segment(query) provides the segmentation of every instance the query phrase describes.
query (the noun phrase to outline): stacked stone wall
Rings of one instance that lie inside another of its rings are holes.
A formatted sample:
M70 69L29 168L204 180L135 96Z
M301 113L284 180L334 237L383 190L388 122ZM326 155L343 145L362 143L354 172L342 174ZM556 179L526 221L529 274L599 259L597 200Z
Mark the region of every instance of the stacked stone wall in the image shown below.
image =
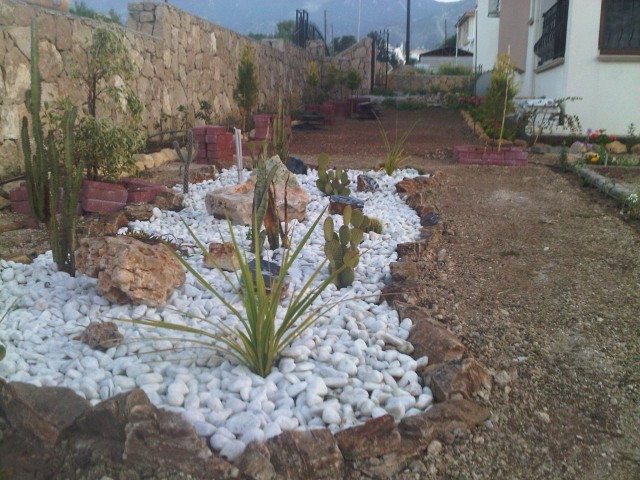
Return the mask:
M178 107L183 104L191 111L198 110L200 100L207 100L213 105L215 121L220 121L231 115L238 116L238 107L232 99L240 57L246 45L253 49L260 85L259 110L276 109L279 96L295 102L301 96L310 61L316 58L318 49L307 51L287 42L258 42L163 3L144 2L129 4L128 28L121 28L130 56L140 69L133 87L145 106L143 125L149 134L156 131L159 120L178 117ZM50 101L68 96L75 105L85 105L85 94L75 76L80 65L86 64L86 51L94 29L105 24L96 21L31 5L19 0L0 0L0 179L19 172L24 168L19 138L21 118L26 115L24 96L30 84L30 23L33 18L38 20L40 43L40 63L43 79L43 100ZM361 62L354 57L349 60L349 68L360 66L365 77L370 70L366 60Z

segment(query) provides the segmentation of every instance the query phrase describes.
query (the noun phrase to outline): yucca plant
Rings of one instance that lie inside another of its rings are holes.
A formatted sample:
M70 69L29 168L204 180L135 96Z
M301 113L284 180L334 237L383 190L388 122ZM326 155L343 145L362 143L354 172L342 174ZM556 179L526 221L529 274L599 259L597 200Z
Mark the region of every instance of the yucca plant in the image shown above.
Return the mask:
M388 175L392 175L409 156L405 154L406 143L416 124L415 123L399 137L398 136L397 117L396 122L395 135L392 142L387 132L378 119L378 124L386 150L383 168Z
M236 283L211 259L216 268L233 287L244 308L238 309L208 282L178 253L172 252L176 257L204 288L213 294L240 322L241 326L237 328L206 318L194 317L211 326L211 330L160 321L148 320L120 319L132 323L194 334L197 338L187 340L213 349L246 366L253 372L263 377L269 374L275 361L283 349L310 327L321 316L333 307L336 303L323 303L317 307L313 306L314 302L342 271L337 269L318 285L312 285L324 267L326 258L318 267L298 292L291 295L286 306L281 306L280 302L287 287L286 274L300 254L323 215L323 210L303 237L295 250L285 249L278 277L268 287L262 274L261 261L256 261L255 276L251 271L246 253L234 235L230 221L228 223L232 242L241 268L234 273ZM197 238L191 229L185 224L191 235L204 254L208 255L207 249ZM284 317L279 325L275 324L279 308L285 308ZM257 260L261 258L259 244L254 242L254 255ZM257 232L259 228L254 216L253 231Z

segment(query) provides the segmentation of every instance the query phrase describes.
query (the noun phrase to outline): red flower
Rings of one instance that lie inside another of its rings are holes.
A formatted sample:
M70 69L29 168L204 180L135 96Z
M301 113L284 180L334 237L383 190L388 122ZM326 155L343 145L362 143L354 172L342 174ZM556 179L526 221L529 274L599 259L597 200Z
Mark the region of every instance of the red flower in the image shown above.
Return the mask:
M614 135L611 135L610 137L611 141L616 141L617 139L618 138Z
M591 138L597 138L599 137L599 133L592 133L591 136Z

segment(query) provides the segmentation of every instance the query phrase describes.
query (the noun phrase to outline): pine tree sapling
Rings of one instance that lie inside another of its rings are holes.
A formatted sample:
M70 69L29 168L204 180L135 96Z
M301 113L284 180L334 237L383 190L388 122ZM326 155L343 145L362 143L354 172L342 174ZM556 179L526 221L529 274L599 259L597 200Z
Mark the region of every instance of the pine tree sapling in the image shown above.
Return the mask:
M233 97L240 109L242 116L242 131L245 131L247 115L250 115L257 104L258 100L259 86L257 74L257 68L253 56L253 51L248 45L243 51L238 70L237 84L233 92Z

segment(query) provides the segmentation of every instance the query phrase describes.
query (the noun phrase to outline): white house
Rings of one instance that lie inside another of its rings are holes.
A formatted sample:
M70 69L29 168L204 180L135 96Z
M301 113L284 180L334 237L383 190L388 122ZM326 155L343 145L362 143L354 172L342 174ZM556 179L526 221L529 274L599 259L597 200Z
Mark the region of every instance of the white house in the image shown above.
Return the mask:
M487 71L492 70L498 53L499 43L500 21L500 0L478 0L476 5L475 18L475 40L474 49L467 49L475 54L475 63L478 69L482 71Z
M609 134L625 135L630 124L640 125L640 0L529 0L529 12L526 63L520 96L555 98L581 97L581 100L566 102L566 114L578 116L584 130L605 128ZM504 5L518 0L503 0Z
M521 97L536 99L564 99L578 96L581 100L565 101L565 114L579 117L584 133L588 129L606 129L609 134L625 135L630 124L640 125L640 0L478 0L476 10L476 62L485 72L493 67L497 54L509 52L513 63L519 73Z
M458 49L462 49L473 53L475 48L475 10L469 10L460 17L456 23L456 45Z

